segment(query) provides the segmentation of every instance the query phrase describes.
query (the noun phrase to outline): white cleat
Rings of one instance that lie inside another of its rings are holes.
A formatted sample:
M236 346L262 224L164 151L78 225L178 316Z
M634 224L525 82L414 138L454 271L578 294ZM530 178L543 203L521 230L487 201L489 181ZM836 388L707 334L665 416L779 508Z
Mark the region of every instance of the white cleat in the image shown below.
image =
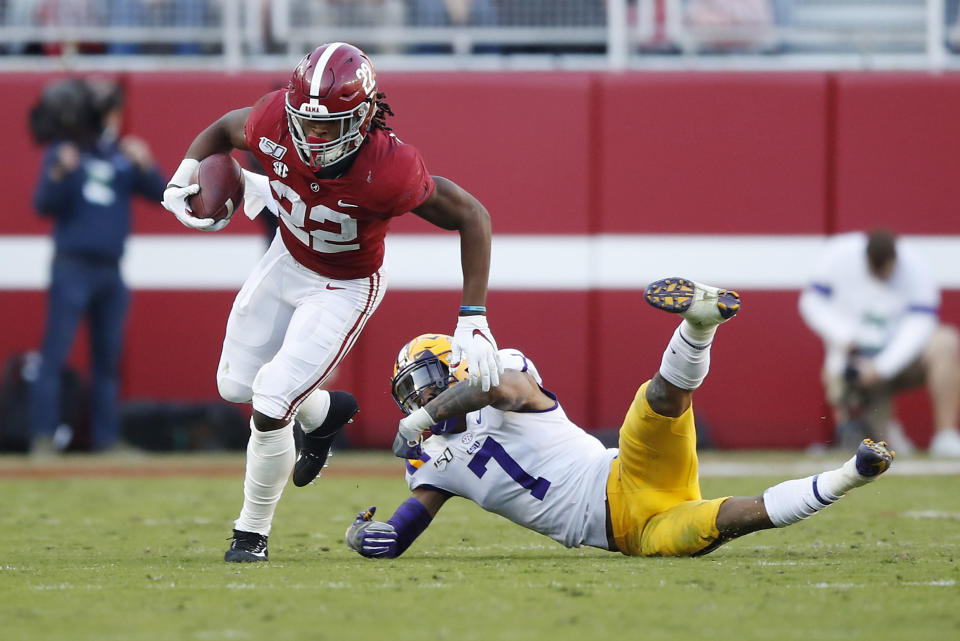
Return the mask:
M718 288L679 277L672 277L653 282L645 289L644 298L653 307L672 313L677 313L694 326L704 328L718 325L728 320L737 314L741 307L741 299L737 292Z

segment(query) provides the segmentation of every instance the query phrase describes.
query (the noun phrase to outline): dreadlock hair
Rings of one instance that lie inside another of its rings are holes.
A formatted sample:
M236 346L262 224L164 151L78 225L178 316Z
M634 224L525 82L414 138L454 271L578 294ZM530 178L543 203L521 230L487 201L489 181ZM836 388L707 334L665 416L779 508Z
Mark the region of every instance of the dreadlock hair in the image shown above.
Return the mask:
M386 124L386 117L395 115L391 108L384 100L387 95L383 92L378 92L376 95L375 105L377 110L370 124L370 130L379 129L385 131L392 131L392 128Z

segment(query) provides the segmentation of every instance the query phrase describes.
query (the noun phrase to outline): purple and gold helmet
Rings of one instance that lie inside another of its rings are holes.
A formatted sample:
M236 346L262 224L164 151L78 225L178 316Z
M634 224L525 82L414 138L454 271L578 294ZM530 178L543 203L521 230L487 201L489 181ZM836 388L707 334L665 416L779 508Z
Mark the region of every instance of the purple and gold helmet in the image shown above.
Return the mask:
M452 336L437 334L423 334L409 341L400 351L395 362L391 384L391 392L400 409L406 414L410 414L425 404L424 391L431 390L437 393L460 381L466 380L468 376L468 366L465 358L453 370L449 361L452 350Z

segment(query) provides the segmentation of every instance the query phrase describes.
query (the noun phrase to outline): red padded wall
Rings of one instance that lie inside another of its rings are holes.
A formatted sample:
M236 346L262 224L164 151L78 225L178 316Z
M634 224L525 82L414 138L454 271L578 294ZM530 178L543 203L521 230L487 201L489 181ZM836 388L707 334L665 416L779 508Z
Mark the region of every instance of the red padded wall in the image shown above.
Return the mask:
M380 80L397 115L392 119L397 135L420 148L432 173L448 176L482 199L492 214L495 233L558 234L819 234L886 223L903 233L958 234L955 212L960 193L955 156L960 140L960 74L790 73L652 73L438 74L383 73ZM637 291L492 291L489 297L490 321L500 345L520 347L535 360L549 388L558 393L572 419L592 430L618 426L637 386L655 372L676 319L647 309ZM796 291L745 291L744 314L719 332L710 378L697 394L696 411L716 444L726 447L774 446L799 447L825 439L831 430L818 383L821 346L796 313ZM122 372L125 398L196 399L216 397L215 372L227 313L235 292L136 291ZM170 174L197 131L226 111L247 105L286 79L286 74L141 73L128 75L129 130L147 139L164 169ZM355 390L364 407L351 431L355 445L388 446L399 417L386 385L398 347L418 332L453 330L459 293L392 290L338 374L336 386ZM9 74L1 76L0 126L10 159L3 180L7 215L0 217L0 234L46 234L49 228L32 213L30 198L40 155L25 130L27 108L51 75ZM5 331L0 332L0 356L39 345L44 309L43 292L0 292ZM136 209L136 233L188 234L158 203L140 203ZM916 393L901 402L910 431L922 445L930 438L930 414L925 394ZM434 228L412 215L395 222L393 233L429 233ZM945 291L943 317L960 324L960 291ZM225 233L259 234L260 226L241 217ZM79 366L87 363L85 344L79 341L72 358Z
M960 161L958 155L960 142L960 73L934 74L910 73L882 74L845 73L837 75L836 142L836 230L843 231L869 228L879 224L918 234L957 234L960 227L957 216L957 204L960 200Z
M602 142L597 193L602 206L598 208L603 232L689 233L822 233L826 179L826 83L824 74L685 73L600 75L599 138Z
M591 76L577 73L535 74L381 74L381 85L387 93L387 102L395 109L394 130L400 138L419 147L432 173L448 177L481 199L493 217L495 233L587 233L589 221L589 176L591 156L601 145L590 138L591 96L589 91ZM393 222L393 231L423 233L427 228L412 215Z

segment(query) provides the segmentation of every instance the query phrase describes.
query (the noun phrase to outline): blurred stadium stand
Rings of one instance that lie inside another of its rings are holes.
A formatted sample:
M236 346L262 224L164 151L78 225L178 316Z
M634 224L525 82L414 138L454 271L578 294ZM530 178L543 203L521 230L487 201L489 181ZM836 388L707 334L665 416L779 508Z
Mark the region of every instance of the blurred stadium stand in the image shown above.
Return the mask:
M907 69L960 67L957 0L461 0L467 20L445 20L442 6L457 0L0 0L0 69L169 69L173 68L284 69L319 42L341 40L355 43L376 55L380 69L563 69L696 68L831 69L886 68ZM424 6L438 6L440 18L423 18ZM468 12L473 3L483 4L483 20Z

